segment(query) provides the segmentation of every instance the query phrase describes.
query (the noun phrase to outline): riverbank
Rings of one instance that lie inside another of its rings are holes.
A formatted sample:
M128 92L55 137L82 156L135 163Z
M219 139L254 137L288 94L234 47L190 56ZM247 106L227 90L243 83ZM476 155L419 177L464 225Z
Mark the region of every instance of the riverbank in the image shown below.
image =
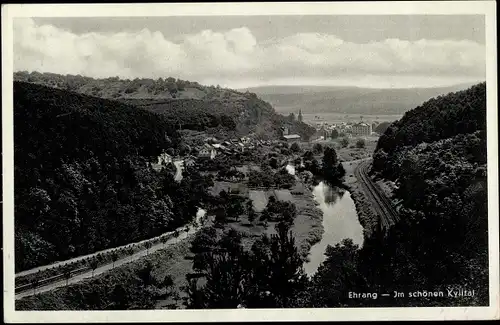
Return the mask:
M361 161L356 161L348 162L343 162L343 166L346 173L344 184L346 188L350 193L355 205L359 222L363 228L365 238L370 236L376 228L378 223L378 219L376 214L366 196L354 172Z
M292 188L290 192L297 209L297 215L291 229L295 237L297 247L301 256L307 261L310 250L313 245L320 241L324 232L323 221L323 213L319 207L310 188L306 186L301 182L297 180L297 184Z

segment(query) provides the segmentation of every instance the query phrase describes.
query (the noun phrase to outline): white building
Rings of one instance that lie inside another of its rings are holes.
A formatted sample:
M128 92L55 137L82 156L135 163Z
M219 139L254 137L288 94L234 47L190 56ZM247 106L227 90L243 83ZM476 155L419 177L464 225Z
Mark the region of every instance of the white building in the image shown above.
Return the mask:
M208 144L206 144L201 148L199 149L198 156L200 158L205 158L214 159L217 154L217 153L214 147Z
M370 136L372 132L372 130L371 125L363 122L359 122L361 123L354 124L352 127L352 131L353 135L358 136Z
M283 136L286 141L289 142L293 142L300 141L301 136L296 134L292 134L290 135L285 135Z

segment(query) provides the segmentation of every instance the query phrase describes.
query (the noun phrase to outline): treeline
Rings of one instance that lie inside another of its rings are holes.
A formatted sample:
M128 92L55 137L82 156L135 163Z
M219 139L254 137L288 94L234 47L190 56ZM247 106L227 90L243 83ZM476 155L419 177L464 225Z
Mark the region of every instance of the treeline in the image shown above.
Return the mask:
M15 267L17 271L155 236L188 222L193 219L211 181L194 171L187 173L180 184L174 181L172 172L156 173L150 165L164 148L178 148L179 136L169 121L163 117L137 108L112 101L80 95L33 84L14 82L15 247L16 251Z
M100 79L96 79L79 75L63 75L52 73L42 73L34 71L30 73L26 71L14 72L14 80L44 85L55 88L91 95L96 97L113 98L124 98L133 97L137 95L146 95L161 98L174 98L181 92L189 88L195 89L201 92L206 88L197 83L178 79L172 77L153 79L148 78L122 79L115 77Z

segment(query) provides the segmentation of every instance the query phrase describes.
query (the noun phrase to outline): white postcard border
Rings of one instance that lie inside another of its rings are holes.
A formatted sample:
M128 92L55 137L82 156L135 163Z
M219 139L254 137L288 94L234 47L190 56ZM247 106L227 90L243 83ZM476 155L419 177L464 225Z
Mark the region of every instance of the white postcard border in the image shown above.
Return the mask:
M492 1L410 1L402 2L288 3L194 3L172 4L50 4L2 5L2 64L3 178L3 210L4 322L71 322L187 322L264 321L268 320L287 321L412 320L456 320L499 319L499 270L498 157L497 84L496 3ZM487 135L488 169L488 205L490 307L376 308L269 309L197 310L100 311L14 311L14 247L13 140L13 64L12 19L16 17L49 17L164 16L273 15L330 15L441 14L484 14L486 25Z

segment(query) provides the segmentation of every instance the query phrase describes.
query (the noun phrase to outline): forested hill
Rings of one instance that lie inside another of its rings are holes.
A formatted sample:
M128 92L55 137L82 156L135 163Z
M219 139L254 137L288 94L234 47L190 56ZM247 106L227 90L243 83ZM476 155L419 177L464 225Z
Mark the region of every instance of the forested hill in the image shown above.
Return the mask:
M230 89L211 86L204 86L197 83L172 78L146 79L120 79L116 77L103 79L97 79L80 76L32 72L15 72L14 80L23 81L71 91L96 97L118 100L130 104L165 115L179 128L200 131L206 131L215 135L239 136L253 133L263 138L270 138L277 137L280 133L280 128L287 123L291 132L299 133L303 138L307 138L314 133L314 129L303 123L296 121L289 121L283 116L276 114L272 106L258 98L255 94L248 92L243 93Z
M195 176L188 176L178 185L173 180L173 175L165 173L158 176L148 163L157 157L163 149L176 148L179 142L179 134L167 118L129 105L29 83L14 82L14 107L15 227L16 271L29 268L154 236L188 222L195 214L205 187Z
M483 304L488 302L488 239L486 121L486 84L481 83L466 90L435 98L406 113L402 119L392 124L380 138L373 159L373 172L396 182L397 188L393 198L399 202L399 213L401 220L391 231L386 239L380 242L383 247L373 248L385 253L379 264L381 269L397 270L388 274L386 280L392 283L403 282L407 279L426 288L455 284L464 288L475 289L478 294L475 298Z

